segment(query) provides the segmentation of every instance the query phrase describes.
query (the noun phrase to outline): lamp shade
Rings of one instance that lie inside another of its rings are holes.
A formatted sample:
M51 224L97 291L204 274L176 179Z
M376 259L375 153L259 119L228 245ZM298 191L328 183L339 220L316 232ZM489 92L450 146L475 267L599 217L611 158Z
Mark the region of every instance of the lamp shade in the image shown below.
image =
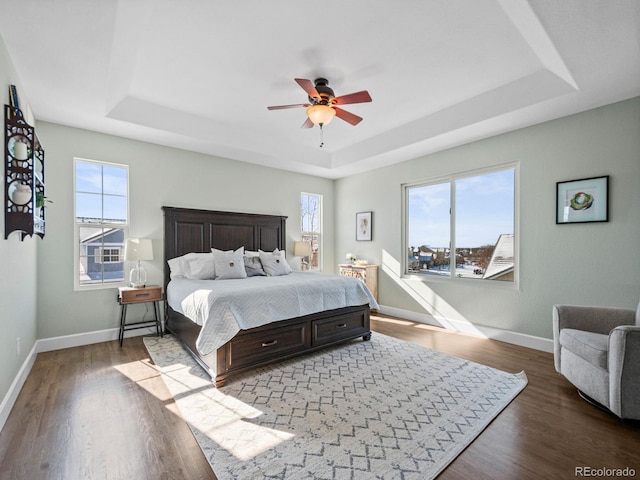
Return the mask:
M130 261L138 261L142 260L144 261L153 260L153 251L151 239L128 238L125 247L125 260Z
M307 241L296 241L294 247L294 256L302 257L306 257L311 256L312 251L311 248L311 243Z
M326 125L330 123L333 118L336 114L335 110L331 107L327 105L314 105L309 107L306 112L309 119L316 125Z

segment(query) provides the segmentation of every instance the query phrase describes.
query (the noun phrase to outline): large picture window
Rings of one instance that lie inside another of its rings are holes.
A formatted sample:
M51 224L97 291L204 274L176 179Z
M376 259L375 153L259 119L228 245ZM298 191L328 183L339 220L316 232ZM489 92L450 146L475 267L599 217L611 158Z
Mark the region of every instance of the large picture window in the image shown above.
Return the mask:
M123 254L128 224L128 166L87 160L76 159L74 163L75 207L75 236L76 254L75 283L76 287L100 286L106 284L122 283L125 279Z
M321 239L322 217L322 196L317 194L301 193L301 240L310 242L311 246L311 255L308 261L308 269L312 271L317 271L321 270Z
M427 183L405 185L405 217L407 248L406 273L428 276L504 281L515 282L516 261L515 206L516 166L511 166L497 170L456 176Z

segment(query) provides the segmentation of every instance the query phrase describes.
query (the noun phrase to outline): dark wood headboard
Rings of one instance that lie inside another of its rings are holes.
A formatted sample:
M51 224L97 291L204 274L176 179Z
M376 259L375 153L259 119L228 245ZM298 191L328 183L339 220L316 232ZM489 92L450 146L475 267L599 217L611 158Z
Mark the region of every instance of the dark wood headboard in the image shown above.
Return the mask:
M247 250L257 250L272 251L276 248L284 250L286 246L286 216L282 216L189 209L163 206L164 218L164 281L165 287L169 280L169 268L166 260L192 252L208 252L213 248L224 250L234 250L242 246Z

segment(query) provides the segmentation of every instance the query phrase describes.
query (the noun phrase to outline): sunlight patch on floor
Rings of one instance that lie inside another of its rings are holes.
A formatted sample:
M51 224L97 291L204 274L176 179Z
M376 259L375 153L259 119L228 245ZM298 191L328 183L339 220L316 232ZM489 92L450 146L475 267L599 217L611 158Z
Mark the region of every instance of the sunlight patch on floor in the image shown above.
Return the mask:
M415 322L393 318L382 317L376 316L371 316L371 319L374 320L381 322L407 326L410 326L415 324Z
M183 417L195 430L209 438L241 461L250 459L294 437L294 434L260 425L259 420L263 413L259 410L223 393L214 387L210 380L194 377L187 367L180 370L173 370L169 373L163 373L163 378L180 406L185 406L181 410Z
M113 366L116 370L149 393L160 400L171 413L184 419L197 434L205 435L241 461L246 461L296 436L292 433L278 430L258 424L261 411L217 390L206 375L194 375L191 368L179 362L159 366L153 365L149 359L145 359ZM184 411L179 409L178 402L189 405ZM160 381L160 375L165 382Z
M159 373L150 362L149 358L141 361L130 362L113 366L116 370L149 393L163 402L167 402L172 400L172 396L161 382L158 382Z
M416 323L412 326L415 328L426 330L434 331L439 332L437 331L442 332L444 328L440 327L418 323Z
M461 329L454 331L444 329L440 327L425 324L417 323L413 327L418 329L438 332L442 332L444 330L449 334L462 335L473 337L479 340L490 340L490 338L485 335L481 333L475 333L479 331L474 327L472 331L468 332Z

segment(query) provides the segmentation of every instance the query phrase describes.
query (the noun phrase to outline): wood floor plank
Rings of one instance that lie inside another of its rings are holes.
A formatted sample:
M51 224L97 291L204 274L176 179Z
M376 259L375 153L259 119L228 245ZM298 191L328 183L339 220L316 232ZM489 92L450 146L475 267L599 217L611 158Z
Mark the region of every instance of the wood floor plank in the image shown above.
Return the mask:
M160 376L152 367L141 337L126 338L123 348L115 341L39 354L0 436L0 479L216 479ZM372 330L510 372L526 371L529 383L513 402L440 474L439 479L508 479L575 478L575 467L610 468L633 467L640 476L640 424L619 419L586 403L563 377L555 372L551 354L383 316L375 314L372 318Z

